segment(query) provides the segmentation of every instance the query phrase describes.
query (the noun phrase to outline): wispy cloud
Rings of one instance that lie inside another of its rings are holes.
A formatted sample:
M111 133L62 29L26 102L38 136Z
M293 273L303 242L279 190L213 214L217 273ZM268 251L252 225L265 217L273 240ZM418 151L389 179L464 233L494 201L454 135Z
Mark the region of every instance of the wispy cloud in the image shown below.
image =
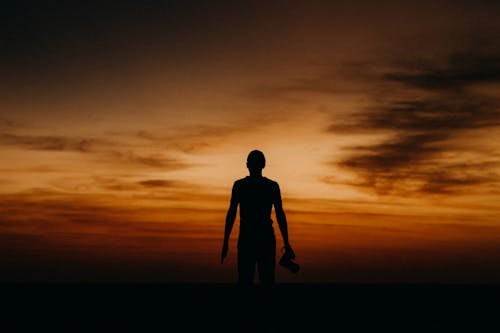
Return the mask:
M485 153L481 163L446 160L446 154L452 152L456 155L470 153L470 147L462 147L453 141L464 137L473 131L477 132L500 126L500 99L484 91L482 85L500 85L500 56L494 55L483 56L472 53L459 53L451 55L439 64L430 64L426 62L414 62L401 65L396 69L383 73L372 83L377 91L382 90L383 94L372 95L373 105L343 121L338 119L326 129L330 133L384 133L386 138L375 143L345 148L347 156L341 160L332 163L337 166L355 172L360 178L358 185L374 190L380 194L388 194L399 190L403 191L433 193L455 193L481 185L496 183L500 180L500 175L494 171L485 173L485 167L492 171L499 166L500 162L491 151ZM476 147L475 154L481 153L480 147Z
M149 152L138 152L131 150L112 150L104 153L103 156L103 160L109 163L151 168L158 168L164 170L176 170L190 167L191 165L183 162L176 158L166 156L161 153Z
M124 191L132 191L137 190L140 188L135 182L125 181L117 177L112 177L94 176L93 179L98 188L119 192Z
M147 264L152 263L150 272L138 274L151 280L170 280L178 278L179 263L196 267L206 265L203 261L211 258L215 260L221 233L220 224L213 223L215 212L202 209L181 209L164 206L153 208L147 205L138 205L135 201L124 201L118 197L109 194L101 195L72 194L41 189L16 194L0 195L0 265L3 273L0 279L18 281L31 280L40 281L48 279L63 280L69 277L81 281L90 278L99 280L110 274L116 279L121 277L133 280L137 271L148 271ZM224 212L218 210L215 214L219 220ZM165 271L159 275L157 267L162 267ZM58 269L53 270L51 265L56 265Z
M107 225L112 223L118 226L123 222L165 222L165 218L171 223L180 223L194 217L201 219L205 218L204 213L210 213L218 208L212 206L209 210L204 207L192 208L181 208L168 204L168 197L163 197L164 205L158 206L156 202L142 200L140 205L136 204L139 197L121 196L119 194L97 193L88 194L55 190L51 188L33 188L22 192L6 194L0 194L2 201L0 205L0 227L5 232L34 232L49 233L51 224L70 232L75 227L78 231L93 231L93 227L105 233ZM208 201L220 200L219 196L212 196L212 194L199 192L198 196ZM224 201L217 213L223 216L226 201ZM119 183L119 181L114 182L109 179L100 179L100 183ZM29 229L23 230L24 223Z
M160 148L169 151L175 151L190 154L194 154L206 151L217 147L243 135L254 134L267 127L271 126L286 116L272 113L262 114L246 114L240 119L232 121L222 122L218 125L203 123L166 128L162 134L157 131L145 130L139 130L132 134L132 138L141 140L151 146Z
M176 185L178 183L175 181L159 179L150 179L146 180L140 181L137 183L145 187L156 188L172 187Z
M17 121L12 120L12 119L1 116L0 117L0 129L5 130L10 130L18 128L23 126L23 124Z
M96 176L92 178L98 187L103 189L115 191L134 191L139 192L145 190L152 189L159 190L164 189L171 190L188 189L193 187L195 185L184 182L176 180L164 179L146 179L138 181L116 177L110 177Z
M439 66L423 62L414 61L413 63L407 63L405 67L398 71L387 73L382 76L385 79L390 81L399 82L405 85L419 88L425 90L443 90L461 91L471 84L492 82L496 83L500 81L500 55L495 54L489 55L481 55L474 52L461 52L450 54L443 65Z
M89 152L93 149L95 145L101 143L101 140L89 138L79 138L63 136L45 136L23 135L8 133L2 133L0 136L0 145L16 146L28 149L37 150L64 151L68 151Z
M126 166L131 166L151 168L160 168L164 170L175 170L188 167L190 166L176 158L165 155L166 151L173 151L170 149L158 146L154 147L147 147L137 146L133 140L125 140L117 141L116 138L100 138L69 136L41 135L33 135L6 133L0 133L0 146L9 146L16 147L20 149L44 151L51 152L72 152L83 153L90 156L87 163L102 163Z
M169 133L164 134L160 134L145 130L140 130L136 132L136 137L140 139L145 140L157 146L170 150L179 151L185 153L195 153L208 148L214 147L224 139L234 134L239 129L234 126L228 126L194 125L175 129Z

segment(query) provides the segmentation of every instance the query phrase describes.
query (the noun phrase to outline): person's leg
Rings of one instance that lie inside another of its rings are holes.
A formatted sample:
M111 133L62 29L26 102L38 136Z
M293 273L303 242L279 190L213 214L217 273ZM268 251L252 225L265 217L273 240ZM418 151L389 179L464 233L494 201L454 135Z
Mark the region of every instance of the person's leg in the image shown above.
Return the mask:
M255 254L253 251L238 249L238 285L252 285L254 280L256 260Z
M261 285L270 286L274 285L275 283L276 249L276 241L273 236L272 239L261 247L257 261L258 267L259 281Z
M275 267L276 243L274 239L263 244L262 250L259 254L257 263L259 279L259 287L257 295L257 299L259 306L256 316L260 318L259 322L264 325L257 331L266 331L275 329L276 325L274 313L275 307L277 305L274 293L275 279Z

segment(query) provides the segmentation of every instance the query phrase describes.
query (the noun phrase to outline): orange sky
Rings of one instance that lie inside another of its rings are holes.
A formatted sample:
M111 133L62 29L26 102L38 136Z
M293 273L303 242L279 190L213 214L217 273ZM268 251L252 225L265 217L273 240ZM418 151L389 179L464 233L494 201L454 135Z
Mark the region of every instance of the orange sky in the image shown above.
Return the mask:
M227 262L221 267L218 259L232 182L246 175L245 158L251 149L261 149L268 159L264 175L279 182L289 222L291 242L304 269L296 277L278 268L279 282L500 282L500 205L500 147L496 139L500 134L500 25L496 19L500 7L492 2L425 1L417 3L394 1L307 2L197 3L169 2L160 6L125 2L118 7L90 2L76 6L13 5L2 14L6 25L0 75L0 267L3 280L48 280L226 282L235 280L236 225Z

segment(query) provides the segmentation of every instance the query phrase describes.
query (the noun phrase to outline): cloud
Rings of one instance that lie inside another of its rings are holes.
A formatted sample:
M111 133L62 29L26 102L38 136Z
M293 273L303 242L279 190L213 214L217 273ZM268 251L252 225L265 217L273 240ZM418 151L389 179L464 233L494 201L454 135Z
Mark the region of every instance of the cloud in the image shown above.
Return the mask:
M140 188L136 183L132 182L128 182L118 178L114 177L110 177L94 176L93 179L96 185L100 188L113 191L134 191L140 189Z
M457 142L465 138L473 132L477 136L488 137L487 130L500 126L500 99L488 93L483 87L487 85L500 85L500 56L494 55L483 56L472 53L452 53L445 60L432 65L426 62L412 62L401 65L396 69L383 73L373 82L377 95L371 95L373 103L361 112L344 119L338 119L327 127L327 132L339 134L354 134L375 133L384 134L385 139L370 144L348 147L343 151L347 154L343 159L334 161L332 165L352 171L359 176L358 186L375 191L380 194L402 192L446 194L459 193L464 190L500 182L500 174L491 171L484 177L485 166L492 170L500 165L500 161L490 151L481 156L482 163L465 163L461 160L448 160L444 157L452 151L454 155L481 154L481 147L460 146Z
M369 79L372 71L371 63L366 62L352 61L339 63L335 66L324 68L319 73L306 76L302 76L286 78L276 82L262 83L252 88L247 94L253 99L267 100L283 102L287 100L289 105L306 103L311 100L311 95L317 96L322 94L333 95L342 95L359 94L366 86L358 84L360 79Z
M177 182L173 181L158 179L150 179L146 180L140 181L137 183L145 187L154 187L152 188L161 187L171 187L175 185L176 185Z
M246 114L243 118L230 122L219 125L207 124L200 123L192 125L178 126L171 128L166 128L164 132L159 134L156 132L145 130L139 130L133 133L132 139L137 139L147 142L148 146L156 147L164 150L180 152L188 154L194 154L212 149L228 142L233 138L237 139L240 136L258 132L264 128L272 125L290 115L283 115L271 113L255 113L250 115Z
M421 177L423 185L419 190L424 193L441 194L452 194L465 193L471 189L479 185L484 188L486 186L493 190L498 190L500 187L491 180L498 181L500 173L483 172L499 165L497 163L482 162L484 163L474 163L450 165L442 167L415 175Z
M153 168L158 168L166 170L176 170L190 167L191 165L187 163L182 162L175 158L165 156L159 153L135 152L131 150L123 151L117 150L113 150L105 153L105 160L114 164L118 164L125 163L131 165Z
M16 128L23 127L23 124L19 122L0 116L0 129L11 130Z
M1 201L0 206L0 227L9 232L36 232L49 233L52 225L69 232L74 229L89 232L99 230L99 232L107 233L108 224L112 224L118 227L123 223L128 222L140 223L136 227L140 227L142 223L165 222L165 217L168 217L168 222L175 224L184 222L188 218L197 217L203 219L205 214L216 211L223 216L227 200L222 201L220 196L200 192L195 194L207 201L220 200L220 207L211 207L185 208L179 207L175 201L174 206L169 205L168 198L164 196L162 205L158 206L156 202L141 201L141 205L137 204L137 197L124 196L117 194L102 193L98 191L91 194L62 191L49 188L33 188L21 192L4 194L0 194ZM107 179L98 179L103 183L111 180Z
M62 136L46 136L22 135L7 133L2 133L0 136L0 145L15 146L33 150L65 151L76 151L85 153L91 151L96 144L102 143L102 140L87 138L78 138Z
M470 84L479 83L500 82L500 55L479 55L472 53L462 52L449 55L444 66L439 67L423 62L422 63L414 62L412 66L408 65L400 71L383 74L382 78L387 80L401 83L405 85L419 88L425 90L450 90L461 91Z
M418 161L430 155L438 153L440 150L435 147L427 147L426 145L433 143L442 138L442 135L432 135L421 134L417 135L410 135L397 137L390 141L385 141L377 145L365 146L351 147L350 150L354 151L354 158L345 159L341 165L354 169L364 169L373 170L376 172L382 172L409 165Z
M144 130L138 130L133 136L133 138L145 141L150 145L166 150L172 151L176 151L189 154L197 153L206 149L212 148L224 141L224 139L231 136L237 131L238 127L219 125L221 126L203 125L194 125L192 126L183 126L167 130L165 134L158 134L152 131Z
M177 188L175 189L182 188L192 186L191 184L186 184L182 182L178 181L159 179L149 179L138 181L127 181L122 179L111 177L94 177L95 181L99 187L104 189L116 191L139 191L144 189L153 188L169 188L167 189Z
M128 137L120 137L119 142L115 137L89 138L75 136L35 135L4 133L0 133L0 146L10 146L18 149L44 151L49 153L70 152L82 153L82 162L86 165L93 165L98 168L106 165L110 165L121 170L128 168L140 168L170 170L177 170L190 167L192 165L182 161L179 157L174 157L166 154L166 151L172 152L172 149L165 148L160 145L148 145L140 144ZM64 172L64 169L57 168L53 165L47 164L40 168L31 167L26 170L36 172L59 171ZM131 187L130 185L120 184L107 184L109 190L113 187L118 190ZM21 171L18 168L13 170Z
M3 274L0 278L1 281L25 279L42 280L49 276L57 280L63 280L69 276L76 280L84 280L86 276L95 278L107 274L112 274L115 278L126 277L133 280L134 272L142 271L148 263L154 263L151 267L168 267L161 278L174 278L179 269L179 264L196 266L201 261L214 257L220 241L221 224L212 222L224 216L223 210L206 209L202 207L180 208L172 207L167 204L153 206L144 203L138 204L136 198L122 197L113 194L91 193L76 194L46 189L34 189L18 193L0 194L0 261ZM149 272L150 278L158 279L153 270ZM117 267L121 267L121 274L115 271Z

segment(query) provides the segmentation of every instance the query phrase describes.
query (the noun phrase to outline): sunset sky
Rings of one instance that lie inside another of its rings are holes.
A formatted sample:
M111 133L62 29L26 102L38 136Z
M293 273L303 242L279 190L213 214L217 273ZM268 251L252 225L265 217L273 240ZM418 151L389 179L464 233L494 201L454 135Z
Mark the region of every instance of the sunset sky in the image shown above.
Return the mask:
M247 175L245 158L252 149L263 150L268 162L263 174L279 183L288 220L290 239L303 270L297 276L277 267L278 282L500 282L500 2L487 0L469 1L352 1L67 1L65 5L22 1L2 6L0 40L0 281L109 281L230 282L236 280L236 244L238 221L233 231L228 259L222 266L219 257L232 182ZM283 242L276 226L279 248Z

